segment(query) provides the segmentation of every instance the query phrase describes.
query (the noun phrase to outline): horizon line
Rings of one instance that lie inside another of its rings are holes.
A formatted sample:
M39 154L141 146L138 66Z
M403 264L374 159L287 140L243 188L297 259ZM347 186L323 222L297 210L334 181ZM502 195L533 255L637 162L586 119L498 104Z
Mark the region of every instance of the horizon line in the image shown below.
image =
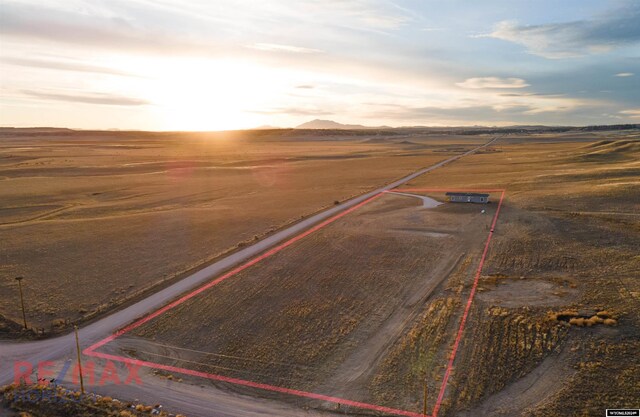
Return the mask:
M499 126L493 125L452 125L448 126L426 125L396 126L381 126L343 127L313 128L287 127L260 127L214 130L160 130L117 128L88 128L41 126L0 126L0 129L31 130L60 130L84 132L100 132L119 133L135 132L158 133L212 133L256 131L299 130L354 131L416 129L489 129L502 130L518 128L564 128L568 129L618 127L627 127L630 129L635 129L640 128L640 123L621 123L619 124L570 125L536 124L529 125L525 124L519 124Z

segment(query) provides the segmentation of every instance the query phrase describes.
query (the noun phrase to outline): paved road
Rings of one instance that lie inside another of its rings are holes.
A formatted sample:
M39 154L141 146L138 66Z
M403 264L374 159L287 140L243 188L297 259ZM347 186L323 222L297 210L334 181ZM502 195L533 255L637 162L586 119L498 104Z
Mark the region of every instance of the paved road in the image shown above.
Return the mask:
M497 137L485 144L426 168L420 170L376 190L362 195L314 215L222 259L154 294L119 311L113 313L82 328L79 333L83 349L106 337L136 319L159 308L184 293L197 287L223 272L269 249L330 217L363 201L381 192L393 189L415 178L473 153L495 142ZM208 390L206 402L194 397L192 403L184 399L190 395L187 389L178 396L163 391L160 386L150 390L148 385L144 387L129 386L125 388L110 387L97 387L93 391L109 393L115 390L127 399L138 398L153 403L160 401L177 408L191 416L203 416L300 415L300 410L292 409L287 412L282 404L235 395L216 390ZM34 342L0 342L0 385L10 383L14 378L13 365L16 361L26 361L33 363L48 361L63 363L74 357L74 334ZM152 385L157 378L150 378L148 383Z

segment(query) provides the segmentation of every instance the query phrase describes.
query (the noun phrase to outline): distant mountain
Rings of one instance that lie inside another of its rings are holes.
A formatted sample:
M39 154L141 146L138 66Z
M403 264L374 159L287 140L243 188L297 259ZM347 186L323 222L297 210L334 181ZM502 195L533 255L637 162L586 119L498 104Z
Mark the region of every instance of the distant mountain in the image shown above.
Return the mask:
M15 132L26 133L24 132L35 133L68 132L76 131L73 129L66 128L46 127L0 127L0 132Z
M387 129L391 127L386 126L372 127L361 125L344 124L329 120L316 119L311 121L304 123L295 127L295 129L341 129L345 130L366 129Z

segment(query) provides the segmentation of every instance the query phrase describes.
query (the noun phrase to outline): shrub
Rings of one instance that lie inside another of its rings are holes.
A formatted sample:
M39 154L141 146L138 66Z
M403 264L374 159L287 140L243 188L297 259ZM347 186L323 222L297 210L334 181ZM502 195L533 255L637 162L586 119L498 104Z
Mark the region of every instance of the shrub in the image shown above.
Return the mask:
M571 318L569 321L570 324L575 325L581 327L585 325L585 319L583 318Z
M54 319L51 323L53 327L58 328L64 327L66 323L65 319L59 318L58 319Z

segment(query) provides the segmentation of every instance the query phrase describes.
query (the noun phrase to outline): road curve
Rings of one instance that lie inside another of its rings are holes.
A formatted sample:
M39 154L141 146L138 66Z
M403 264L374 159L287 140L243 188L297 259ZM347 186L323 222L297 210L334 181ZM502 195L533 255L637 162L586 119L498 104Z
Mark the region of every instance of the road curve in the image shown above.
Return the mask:
M80 329L79 334L83 349L103 339L138 318L161 307L182 294L199 286L217 276L221 273L261 253L342 211L346 210L379 193L393 189L413 179L473 153L494 143L499 138L495 137L488 142L471 150L447 159L429 167L424 168L382 187L354 198L309 217L232 254L133 304L100 319ZM124 391L129 398L149 398L149 402L157 402L159 396L165 405L172 405L191 416L210 416L213 411L216 416L267 415L281 416L290 415L300 415L300 410L292 408L287 411L284 405L271 401L254 399L211 389L207 389L206 400L195 395L192 402L184 400L190 395L188 389L180 393L179 399L167 392L159 386L150 391L149 386L141 387L129 384ZM45 361L63 362L73 357L75 342L73 332L66 335L50 339L31 342L0 342L0 385L12 382L14 376L13 365L16 361L27 361L34 364ZM91 388L96 392L108 394L115 388L106 386Z

